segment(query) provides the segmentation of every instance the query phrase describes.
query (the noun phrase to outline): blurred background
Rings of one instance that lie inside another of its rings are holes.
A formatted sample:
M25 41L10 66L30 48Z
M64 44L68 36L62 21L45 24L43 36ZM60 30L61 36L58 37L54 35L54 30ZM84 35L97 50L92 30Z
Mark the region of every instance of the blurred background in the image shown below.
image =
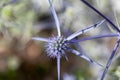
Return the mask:
M53 17L50 11L48 0L0 0L0 80L57 80L57 72L56 59L52 59L47 56L45 50L44 46L45 44L43 42L30 40L33 37L43 37L48 38L54 35L55 36L57 35L56 31L56 27L54 23ZM89 8L79 0L53 0L53 4L55 8L58 15L61 26L62 31L62 35L66 37L73 33L77 31L85 28L103 19L97 14L92 10ZM96 65L88 63L87 61L81 58L70 53L67 53L67 54L69 61L67 61L63 58L62 57L61 66L61 79L64 80L99 80L102 74L104 68L102 68ZM86 41L81 42L76 45L80 45L80 52L86 53L89 56L93 59L102 64L105 65L111 53L116 41L116 38L103 38L101 39L97 39ZM117 17L118 23L120 23L120 0L88 0L89 3L99 10L117 25L116 21L115 16ZM81 35L78 38L88 37L98 35L108 34L113 33L118 33L114 30L113 30L107 22L105 22L99 27ZM106 77L105 76L105 80L120 80L120 58L116 57L113 62L110 68ZM118 53L116 54L119 54L119 50ZM77 49L79 48L74 48Z

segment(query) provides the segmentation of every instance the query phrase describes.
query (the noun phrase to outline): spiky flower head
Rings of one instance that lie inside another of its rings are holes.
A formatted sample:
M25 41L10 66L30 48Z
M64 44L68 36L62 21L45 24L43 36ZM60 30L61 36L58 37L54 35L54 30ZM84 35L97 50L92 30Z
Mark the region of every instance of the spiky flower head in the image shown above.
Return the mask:
M111 64L116 53L120 44L120 30L118 26L119 26L117 18L115 13L114 11L114 15L117 25L117 26L108 18L98 10L86 1L85 0L81 0L81 1L94 11L99 15L105 19L108 23L112 25L111 27L118 32L118 36L117 37L118 39L114 47L110 56L108 60L105 68L103 72L100 80L104 80L105 77Z
M58 54L61 56L64 56L65 55L65 51L68 47L69 43L63 36L59 36L55 37L49 38L50 42L46 43L45 48L46 46L46 51L48 55L49 56L55 58L59 55Z
M96 64L100 66L102 66L102 65L98 63L85 54L78 51L78 50L73 49L68 45L74 44L72 45L76 45L74 43L82 41L83 41L99 38L107 37L118 36L116 35L107 35L97 36L86 38L81 39L76 41L75 38L76 37L86 32L90 31L90 30L95 28L102 24L102 23L106 21L104 20L100 21L95 24L92 25L84 29L80 30L77 31L65 38L62 36L60 35L62 35L60 25L56 12L52 3L52 0L48 0L50 5L50 9L52 13L56 26L57 30L57 35L55 38L54 36L49 38L50 39L46 38L39 37L35 37L31 38L34 40L38 40L41 41L46 42L45 48L46 46L46 51L48 55L49 56L53 58L56 58L57 60L57 68L58 80L60 80L60 62L61 56L64 56L67 60L67 57L65 53L65 51L69 51L74 54L86 60L91 63Z

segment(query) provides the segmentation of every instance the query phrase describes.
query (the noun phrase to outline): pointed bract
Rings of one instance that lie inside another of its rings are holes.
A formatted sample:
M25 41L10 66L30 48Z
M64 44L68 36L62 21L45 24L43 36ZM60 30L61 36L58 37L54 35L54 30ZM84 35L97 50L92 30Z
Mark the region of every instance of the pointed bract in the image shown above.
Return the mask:
M102 24L105 20L104 20L97 22L97 23L90 26L84 29L78 31L69 36L68 36L67 40L69 40L73 39L81 34L86 33L84 32L90 31L90 30L95 28Z
M116 44L109 59L106 66L102 75L101 80L104 80L104 78L112 62L113 58L114 57L117 50L119 46L120 40L120 39L119 39Z
M51 42L49 39L40 37L32 37L32 40L36 40L46 42Z
M82 58L86 60L91 63L96 64L102 67L104 66L96 62L86 55L81 53L78 51L73 49L69 49L69 51L70 51L74 54L81 57Z
M75 39L69 42L76 43L89 40L102 38L115 37L119 37L119 34L107 34L105 35L99 35L91 37L83 38L75 40L77 39Z
M61 36L60 25L57 15L52 3L52 0L48 0L50 5L50 7L53 17L55 21L56 26L57 28L58 36Z

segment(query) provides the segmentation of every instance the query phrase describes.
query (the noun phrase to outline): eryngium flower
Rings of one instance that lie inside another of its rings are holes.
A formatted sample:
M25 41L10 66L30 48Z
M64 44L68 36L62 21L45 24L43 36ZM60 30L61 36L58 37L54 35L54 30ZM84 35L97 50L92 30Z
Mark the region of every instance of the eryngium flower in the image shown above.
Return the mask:
M62 56L64 55L65 57L65 51L68 47L69 43L65 38L60 36L61 37L57 36L57 37L53 37L49 39L51 42L48 42L45 47L46 47L46 51L48 55L48 56L53 57L54 57L54 58L58 56L59 53L61 57Z
M57 34L59 35L48 38L36 37L31 38L34 40L38 40L41 41L46 42L45 49L46 47L46 51L48 55L49 56L53 58L57 58L57 66L58 80L60 80L60 59L62 56L66 58L67 60L67 57L65 53L65 51L69 51L74 54L81 57L82 58L86 60L91 63L96 64L100 66L102 66L102 65L96 62L88 56L87 55L76 50L71 48L70 45L71 45L78 42L83 41L94 39L99 38L107 37L111 37L118 36L118 34L114 34L102 35L92 37L84 38L76 40L75 41L75 37L76 37L88 31L90 31L90 30L95 28L99 26L104 22L106 21L104 20L102 20L84 29L80 30L79 30L76 32L72 34L66 38L63 36L61 34L60 24L56 13L52 3L52 0L48 0L50 5L50 9L52 13L53 17L54 18L57 30Z

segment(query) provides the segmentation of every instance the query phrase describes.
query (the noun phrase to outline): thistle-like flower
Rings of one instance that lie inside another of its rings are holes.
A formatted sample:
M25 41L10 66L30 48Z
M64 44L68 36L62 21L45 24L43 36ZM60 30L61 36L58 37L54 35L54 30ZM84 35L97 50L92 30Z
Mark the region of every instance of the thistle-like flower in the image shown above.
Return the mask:
M68 47L69 43L65 38L60 36L61 37L58 36L56 37L50 38L51 42L47 43L46 46L46 51L48 55L48 56L53 57L57 57L59 53L60 55L61 56L65 55L65 51Z
M109 58L107 62L106 66L103 72L100 80L104 80L105 77L107 72L108 72L108 70L111 64L116 53L120 43L120 29L118 27L117 28L118 25L119 26L117 18L115 13L114 12L115 19L117 23L117 25L117 26L116 25L109 19L105 16L99 11L94 7L87 2L88 1L82 0L80 0L94 11L100 15L102 17L110 24L111 24L113 29L116 31L117 31L116 37L118 38L116 43ZM118 53L118 55L117 58L119 55Z
M117 36L117 34L105 35L90 37L81 39L75 40L75 36L76 37L88 31L90 31L90 30L95 28L102 24L105 20L102 20L98 22L97 23L90 26L84 29L78 31L65 38L65 37L61 35L61 33L60 24L55 10L52 3L52 0L48 0L50 5L50 9L52 13L53 17L54 18L57 29L57 31L58 35L56 36L51 37L49 38L35 37L31 38L34 40L38 40L41 41L46 42L45 48L48 56L50 56L52 58L57 58L57 66L58 80L60 80L60 61L61 57L65 57L67 60L67 57L65 53L65 51L69 51L76 55L77 55L91 63L96 64L100 66L102 66L102 65L96 62L88 56L86 54L80 53L80 52L76 50L71 48L70 45L71 45L77 42L89 40L99 38L108 37L112 37Z

